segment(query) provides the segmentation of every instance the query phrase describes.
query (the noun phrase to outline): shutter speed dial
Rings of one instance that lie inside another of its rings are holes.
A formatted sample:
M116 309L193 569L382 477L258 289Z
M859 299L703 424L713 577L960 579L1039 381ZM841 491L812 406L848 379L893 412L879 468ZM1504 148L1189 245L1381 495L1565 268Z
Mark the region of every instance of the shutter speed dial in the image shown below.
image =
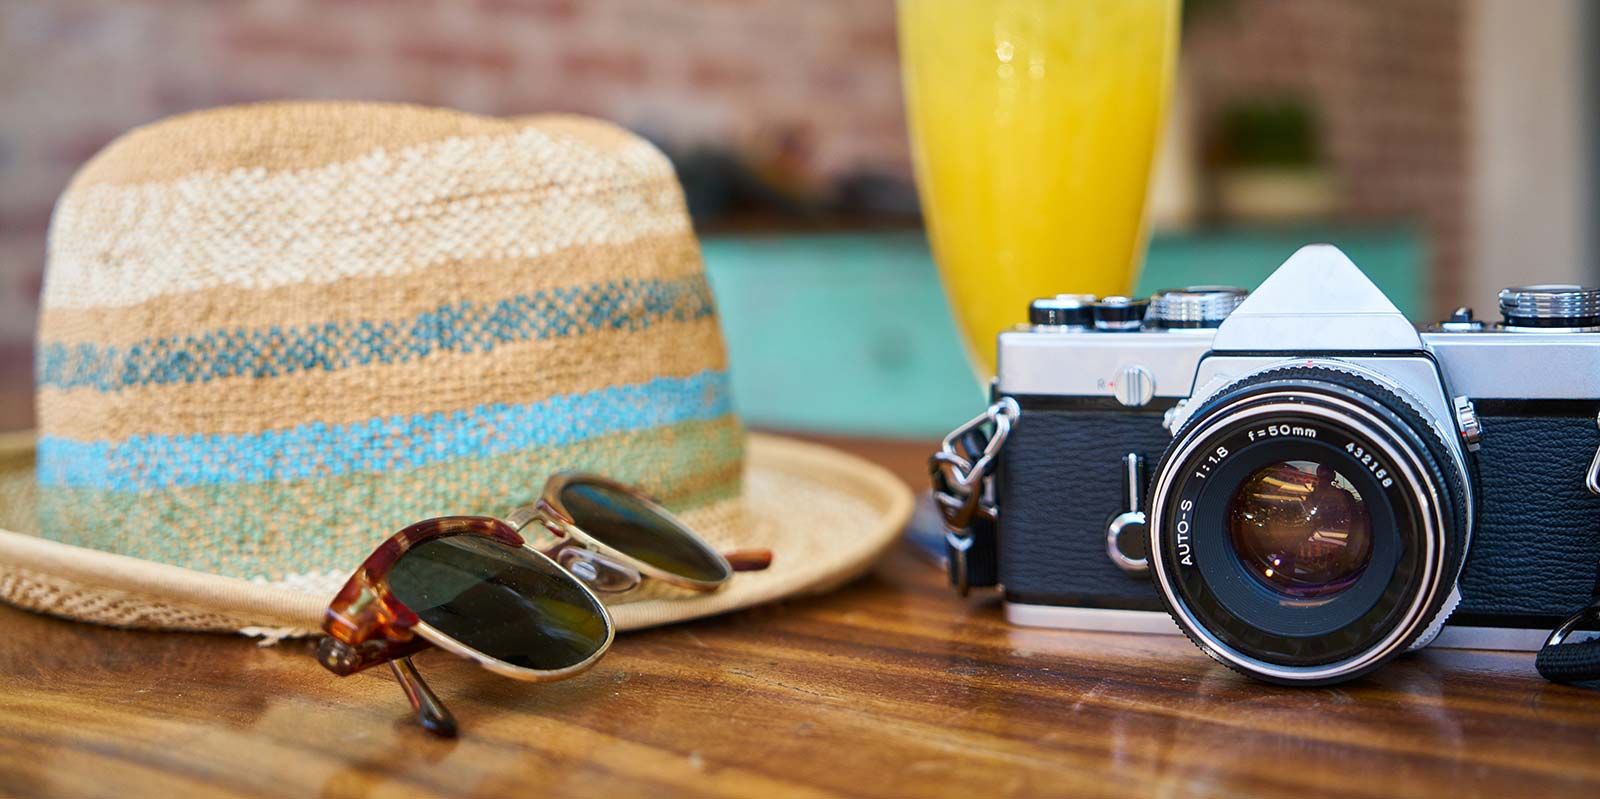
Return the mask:
M1149 309L1149 320L1154 326L1172 329L1197 328L1214 328L1220 325L1234 309L1240 305L1249 294L1243 289L1227 286L1194 286L1182 289L1170 289L1159 291L1151 298Z

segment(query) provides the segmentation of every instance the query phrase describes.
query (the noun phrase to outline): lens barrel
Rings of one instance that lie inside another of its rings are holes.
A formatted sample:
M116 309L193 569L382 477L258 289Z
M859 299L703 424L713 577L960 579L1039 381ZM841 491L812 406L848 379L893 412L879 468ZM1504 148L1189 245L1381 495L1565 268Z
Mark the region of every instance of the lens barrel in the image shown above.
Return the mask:
M1339 364L1272 368L1224 387L1189 418L1158 465L1152 492L1149 563L1162 599L1184 633L1215 659L1251 677L1288 684L1325 684L1355 678L1411 647L1453 607L1455 582L1465 556L1470 519L1467 473L1461 452L1447 445L1437 426L1398 388Z

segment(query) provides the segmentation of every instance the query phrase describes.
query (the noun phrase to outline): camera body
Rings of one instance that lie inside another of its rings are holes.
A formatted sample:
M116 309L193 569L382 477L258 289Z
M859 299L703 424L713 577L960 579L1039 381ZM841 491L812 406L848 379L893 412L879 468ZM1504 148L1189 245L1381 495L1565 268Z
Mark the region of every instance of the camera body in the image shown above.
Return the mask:
M1313 244L1296 253L1253 293L1209 287L1158 293L1150 302L1065 296L1035 303L1029 326L1000 334L996 391L1021 407L995 472L999 573L1011 622L1032 626L1186 633L1209 655L1252 676L1289 684L1346 680L1439 636L1440 645L1535 650L1553 625L1590 601L1600 557L1600 487L1593 470L1600 462L1600 291L1542 285L1502 292L1503 325L1485 325L1463 308L1447 322L1419 330L1335 247Z

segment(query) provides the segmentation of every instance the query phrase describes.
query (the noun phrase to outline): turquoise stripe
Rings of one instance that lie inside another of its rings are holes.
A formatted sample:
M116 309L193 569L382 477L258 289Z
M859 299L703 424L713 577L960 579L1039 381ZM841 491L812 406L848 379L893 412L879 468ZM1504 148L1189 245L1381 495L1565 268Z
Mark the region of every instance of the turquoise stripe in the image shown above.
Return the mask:
M295 328L230 329L141 341L127 346L41 342L35 358L38 386L62 389L91 387L104 393L137 386L203 382L230 377L267 378L312 371L331 371L374 363L405 363L443 352L489 352L499 346L529 340L574 336L605 330L638 330L660 321L709 318L715 311L703 274L671 281L627 279L600 284L551 289L489 303L467 301L443 305L409 319L331 322Z
M542 446L561 446L607 434L645 429L695 420L712 420L731 413L726 372L707 370L686 378L662 378L580 394L556 396L533 404L494 404L446 413L388 416L346 425L315 423L253 434L139 435L120 442L85 442L45 435L38 443L37 475L41 486L143 492L171 487L304 480L358 473L383 473L411 469L462 458L507 453Z

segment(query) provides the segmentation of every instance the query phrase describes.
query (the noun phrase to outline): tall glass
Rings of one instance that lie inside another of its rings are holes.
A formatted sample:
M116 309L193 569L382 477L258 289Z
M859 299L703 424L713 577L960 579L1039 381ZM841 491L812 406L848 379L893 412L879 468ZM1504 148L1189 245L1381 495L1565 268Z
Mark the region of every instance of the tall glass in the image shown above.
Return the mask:
M899 32L906 100L918 184L930 240L945 288L982 380L994 375L996 334L1024 319L1029 300L1058 293L1126 294L1132 290L1144 242L1144 202L1173 68L1179 24L1179 0L898 0Z

